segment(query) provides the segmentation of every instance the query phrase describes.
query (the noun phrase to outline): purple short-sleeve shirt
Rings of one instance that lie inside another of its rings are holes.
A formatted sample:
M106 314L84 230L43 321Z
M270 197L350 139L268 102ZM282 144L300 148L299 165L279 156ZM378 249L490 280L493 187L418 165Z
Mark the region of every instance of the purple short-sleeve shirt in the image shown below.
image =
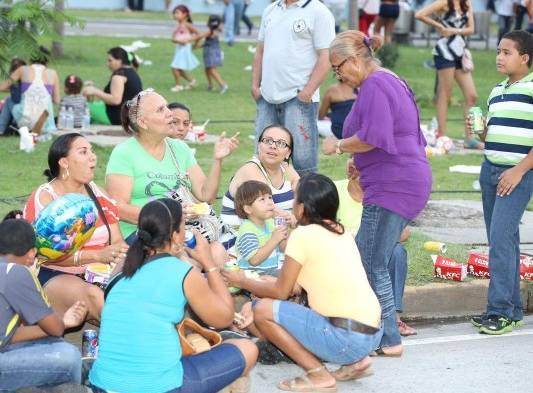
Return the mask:
M425 154L425 140L420 129L418 109L413 94L405 83L392 74L384 71L373 72L361 85L358 97L344 123L343 139L356 135L360 140L375 147L370 152L354 154L354 161L361 174L360 182L364 192L364 205L374 204L392 211L409 220L414 219L425 206L430 195L432 182L431 169Z

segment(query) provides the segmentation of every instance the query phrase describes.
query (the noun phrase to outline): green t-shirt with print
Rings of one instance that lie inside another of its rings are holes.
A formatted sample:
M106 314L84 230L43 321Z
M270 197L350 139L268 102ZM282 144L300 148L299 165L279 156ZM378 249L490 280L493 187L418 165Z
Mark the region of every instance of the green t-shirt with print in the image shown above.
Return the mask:
M122 175L134 178L130 204L141 207L153 200L170 196L180 186L181 182L176 166L168 147L172 148L181 173L185 174L190 167L196 165L196 160L192 151L184 141L167 138L167 146L163 160L158 160L148 153L135 137L131 137L114 148L109 159L105 175ZM137 229L136 225L120 221L121 234L126 238ZM186 184L189 188L191 184Z

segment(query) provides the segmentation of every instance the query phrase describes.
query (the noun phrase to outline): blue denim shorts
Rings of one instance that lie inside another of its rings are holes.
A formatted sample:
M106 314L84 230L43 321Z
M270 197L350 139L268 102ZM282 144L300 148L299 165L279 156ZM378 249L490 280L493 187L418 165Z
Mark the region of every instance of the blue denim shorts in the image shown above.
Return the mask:
M217 392L225 387L229 385L242 375L246 366L246 362L244 356L236 346L228 343L224 343L214 348L197 355L183 357L181 361L183 369L183 382L181 387L172 390L166 393L208 393ZM92 385L91 387L94 393L107 393L107 391Z
M352 364L362 359L378 347L383 333L382 327L375 334L365 334L351 331L332 325L328 319L309 308L287 301L275 300L273 304L273 319L286 330L301 344L309 351L322 360L342 365Z

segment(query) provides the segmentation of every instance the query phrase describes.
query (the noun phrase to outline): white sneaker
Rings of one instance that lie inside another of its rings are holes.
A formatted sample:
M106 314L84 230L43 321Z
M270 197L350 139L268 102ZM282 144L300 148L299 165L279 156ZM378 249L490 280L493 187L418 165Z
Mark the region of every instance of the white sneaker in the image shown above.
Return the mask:
M184 86L180 85L177 85L173 87L170 90L173 92L179 92L184 90Z

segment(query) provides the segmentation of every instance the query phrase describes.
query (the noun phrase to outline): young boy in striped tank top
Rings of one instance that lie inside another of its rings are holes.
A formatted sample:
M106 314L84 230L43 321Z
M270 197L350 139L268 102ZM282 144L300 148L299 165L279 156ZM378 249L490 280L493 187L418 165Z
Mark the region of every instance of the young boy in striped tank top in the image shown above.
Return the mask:
M520 292L519 262L520 254L519 226L520 220L531 198L533 190L533 74L529 71L533 60L533 35L524 31L514 31L505 35L499 44L496 61L498 71L508 77L493 89L488 100L487 126L480 138L485 141L485 160L482 166L480 177L484 215L490 248L489 253L490 281L486 313L472 318L472 323L479 328L480 333L498 335L509 332L522 324L523 313Z

